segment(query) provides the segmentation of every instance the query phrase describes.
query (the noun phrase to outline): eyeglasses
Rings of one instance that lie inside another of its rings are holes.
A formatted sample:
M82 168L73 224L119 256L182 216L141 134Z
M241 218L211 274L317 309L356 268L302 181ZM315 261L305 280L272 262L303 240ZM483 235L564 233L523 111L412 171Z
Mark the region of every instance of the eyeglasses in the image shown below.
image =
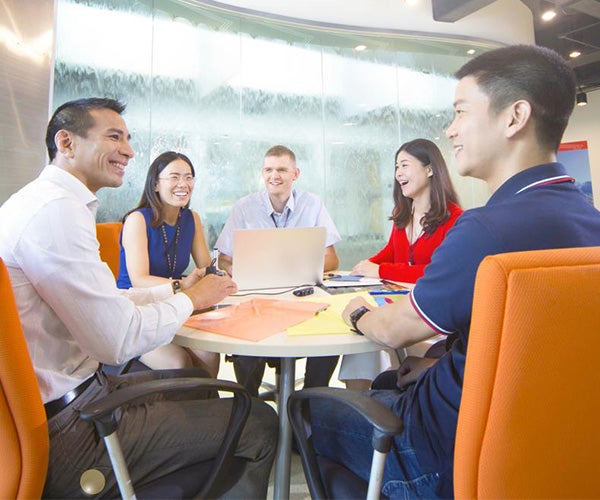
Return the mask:
M191 183L195 182L195 178L193 175L189 174L182 175L180 174L170 174L170 175L163 177L158 177L159 180L163 180L173 184L179 183L182 180L187 183Z

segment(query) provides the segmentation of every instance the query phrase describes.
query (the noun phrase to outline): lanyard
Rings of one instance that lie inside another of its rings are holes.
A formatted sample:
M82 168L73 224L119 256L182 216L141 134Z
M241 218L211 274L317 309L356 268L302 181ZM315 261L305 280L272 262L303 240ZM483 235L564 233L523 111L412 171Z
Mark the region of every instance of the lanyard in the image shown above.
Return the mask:
M283 221L283 225L279 226L277 223L277 220L275 216L275 212L272 212L270 215L276 229L277 228L283 227L283 228L287 227L290 210L285 208L284 209L286 215ZM282 213L280 219L280 221L282 216L283 218L283 214Z
M169 278L175 278L174 274L177 262L176 263L177 255L177 250L179 239L181 227L181 209L178 215L176 228L175 235L172 245L172 249L173 255L171 260L171 245L169 245L164 220L161 226L161 230L167 263Z

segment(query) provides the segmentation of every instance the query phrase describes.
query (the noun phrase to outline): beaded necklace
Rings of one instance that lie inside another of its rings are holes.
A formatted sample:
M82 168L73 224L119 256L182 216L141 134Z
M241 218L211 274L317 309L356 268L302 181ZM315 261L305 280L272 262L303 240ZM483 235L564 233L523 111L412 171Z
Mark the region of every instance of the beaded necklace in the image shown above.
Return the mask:
M169 245L164 221L161 225L161 230L167 263L169 278L175 278L174 274L177 262L176 263L177 255L177 250L181 228L181 209L178 214L175 235L172 245ZM171 249L173 253L172 260L171 258Z

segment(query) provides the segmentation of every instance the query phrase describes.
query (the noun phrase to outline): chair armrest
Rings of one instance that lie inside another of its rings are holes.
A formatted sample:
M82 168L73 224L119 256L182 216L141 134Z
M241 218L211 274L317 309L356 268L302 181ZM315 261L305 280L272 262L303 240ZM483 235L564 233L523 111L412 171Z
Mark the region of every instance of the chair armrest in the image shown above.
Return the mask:
M389 446L386 447L385 442L399 434L403 431L403 422L393 412L378 401L360 392L346 389L326 387L306 389L292 393L288 401L288 412L301 401L308 400L323 400L327 399L336 401L356 411L372 425L374 429L373 444L374 449L384 453L389 451Z
M92 421L101 437L106 438L118 429L114 411L124 405L128 405L146 396L175 391L181 392L202 389L215 390L233 393L233 402L227 428L220 449L212 464L210 472L205 482L199 498L212 498L213 494L213 487L217 488L224 481L231 463L251 408L251 399L246 389L237 383L215 379L186 377L188 378L165 378L152 380L124 387L113 392L100 399L85 406L80 413L80 418L87 421ZM180 374L186 370L173 370L172 374L167 375L168 377Z
M206 378L176 378L158 379L131 385L117 390L100 399L93 402L81 409L80 418L84 420L94 422L101 437L108 435L116 430L116 423L114 419L114 411L124 405L132 403L141 398L159 393L188 391L200 389L209 389L231 392L236 396L246 397L248 401L248 410L250 405L248 393L243 387L236 383L232 382Z
M333 400L358 412L373 428L373 435L372 442L374 449L382 453L389 452L394 437L402 432L404 427L402 420L389 409L378 401L358 391L337 388L321 387L293 392L288 399L287 408L291 426L297 442L311 497L316 500L328 497L320 474L312 441L312 436L308 436L306 428L308 413L306 409L306 403L311 401L326 400Z

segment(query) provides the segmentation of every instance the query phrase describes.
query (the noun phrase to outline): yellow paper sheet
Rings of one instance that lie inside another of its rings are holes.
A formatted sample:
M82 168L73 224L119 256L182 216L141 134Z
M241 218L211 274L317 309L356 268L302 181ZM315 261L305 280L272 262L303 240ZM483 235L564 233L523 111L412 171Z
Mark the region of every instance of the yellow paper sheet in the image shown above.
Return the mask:
M324 311L320 312L315 316L294 326L287 328L288 335L316 335L339 334L348 334L353 332L349 326L342 319L341 315L347 304L355 297L363 297L369 304L376 305L372 296L365 291L333 295L326 297L318 297L319 301L325 303L329 303L329 307Z

